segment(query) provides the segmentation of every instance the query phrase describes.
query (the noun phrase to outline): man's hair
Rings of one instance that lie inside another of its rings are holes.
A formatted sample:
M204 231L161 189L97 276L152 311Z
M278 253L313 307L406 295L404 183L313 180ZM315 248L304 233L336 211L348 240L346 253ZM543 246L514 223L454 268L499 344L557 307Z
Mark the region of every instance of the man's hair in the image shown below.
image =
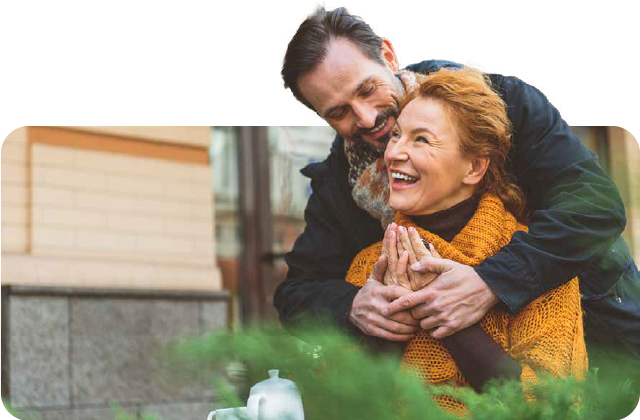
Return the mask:
M459 70L442 69L427 76L418 75L419 87L402 99L401 110L415 98L434 99L441 103L454 125L454 131L457 135L461 153L468 158L489 158L489 164L486 172L476 189L476 194L491 193L496 195L503 201L505 208L521 221L525 221L527 217L526 203L524 193L507 174L506 167L507 156L511 146L511 125L507 116L506 105L499 95L492 89L490 80L481 73L471 69L466 68Z
M302 75L315 69L326 57L328 46L331 41L338 38L346 39L358 46L364 55L372 60L384 65L381 55L381 48L383 39L374 33L370 26L359 17L352 15L343 7L328 12L321 6L302 23L288 45L284 59L281 73L284 81L285 88L290 88L295 97L309 108L314 110L310 103L301 94L298 84L298 80Z

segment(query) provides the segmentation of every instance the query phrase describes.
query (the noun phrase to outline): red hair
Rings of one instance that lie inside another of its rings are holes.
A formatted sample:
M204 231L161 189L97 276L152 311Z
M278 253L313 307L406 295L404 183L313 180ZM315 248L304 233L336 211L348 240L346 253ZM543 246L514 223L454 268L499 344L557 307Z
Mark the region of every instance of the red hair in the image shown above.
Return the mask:
M511 125L506 112L506 105L499 95L492 89L490 79L475 70L465 68L457 70L442 69L428 76L418 75L419 87L405 97L402 102L401 109L415 98L431 98L439 101L453 122L458 138L461 152L468 158L488 158L489 164L485 174L476 188L476 194L491 193L497 195L503 202L506 208L520 221L524 221L527 216L526 200L523 191L513 181L507 173L505 167L507 156L511 146Z

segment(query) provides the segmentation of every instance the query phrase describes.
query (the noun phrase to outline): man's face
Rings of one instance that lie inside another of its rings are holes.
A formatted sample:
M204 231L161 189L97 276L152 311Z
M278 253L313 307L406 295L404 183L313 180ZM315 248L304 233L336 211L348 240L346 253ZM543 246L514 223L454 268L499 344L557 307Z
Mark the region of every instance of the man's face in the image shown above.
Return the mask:
M392 72L391 67L395 61L395 55L389 43L383 43L383 58L389 65L383 65L366 57L356 45L345 39L336 39L330 43L325 60L314 70L300 77L298 83L302 94L322 118L326 120L339 135L356 140L360 139L378 147L386 145L398 114L398 105L403 89L402 85Z

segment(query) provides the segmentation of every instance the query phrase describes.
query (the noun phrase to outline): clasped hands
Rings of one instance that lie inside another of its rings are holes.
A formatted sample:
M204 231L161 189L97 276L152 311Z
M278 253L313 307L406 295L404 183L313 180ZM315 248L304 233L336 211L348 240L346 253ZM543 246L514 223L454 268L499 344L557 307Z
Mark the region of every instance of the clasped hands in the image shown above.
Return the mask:
M477 274L473 268L441 257L432 245L426 246L414 228L407 229L392 222L384 234L382 253L371 275L354 299L349 315L349 320L365 334L393 341L408 341L421 329L427 330L434 339L441 339L477 322L500 300Z

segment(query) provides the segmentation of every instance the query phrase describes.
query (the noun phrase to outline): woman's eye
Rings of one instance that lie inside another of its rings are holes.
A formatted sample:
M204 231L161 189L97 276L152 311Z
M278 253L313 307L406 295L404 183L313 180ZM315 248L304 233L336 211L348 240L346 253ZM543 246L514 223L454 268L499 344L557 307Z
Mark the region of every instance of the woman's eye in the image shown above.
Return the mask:
M396 137L400 137L400 134L398 130L392 130L391 137L398 138Z
M418 136L416 139L417 143L418 142L429 144L429 142L427 138L423 136Z

